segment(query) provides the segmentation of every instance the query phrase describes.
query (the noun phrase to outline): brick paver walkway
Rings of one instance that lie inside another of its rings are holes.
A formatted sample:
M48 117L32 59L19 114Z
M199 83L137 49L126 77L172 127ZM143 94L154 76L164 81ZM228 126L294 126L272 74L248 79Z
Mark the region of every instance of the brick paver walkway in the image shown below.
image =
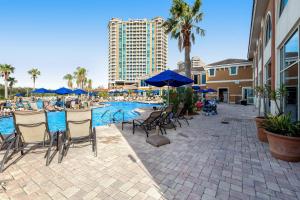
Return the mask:
M146 199L243 199L300 199L300 163L289 163L273 159L268 150L268 145L260 143L257 139L253 118L255 115L253 106L224 105L220 104L218 116L209 116L199 115L190 120L190 127L183 123L183 127L176 130L168 130L168 136L171 140L171 144L157 148L151 146L145 142L145 134L140 130L133 136L130 125L125 125L124 131L120 130L121 125L97 128L98 140L98 158L93 157L90 145L76 146L70 149L68 154L61 164L57 164L57 155L48 168L45 166L44 149L35 150L25 156L7 169L4 173L0 174L0 181L7 191L0 190L0 199L18 199L22 200L31 199L87 199L133 199L137 200ZM230 124L221 124L224 119Z

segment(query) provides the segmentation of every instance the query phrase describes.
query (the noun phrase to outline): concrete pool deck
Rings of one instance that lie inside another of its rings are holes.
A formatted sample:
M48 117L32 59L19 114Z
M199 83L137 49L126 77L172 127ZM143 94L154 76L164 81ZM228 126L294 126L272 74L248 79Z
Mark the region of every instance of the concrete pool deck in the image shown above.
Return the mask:
M70 149L68 154L61 164L57 164L57 154L48 168L45 165L44 154L46 149L38 149L30 152L13 164L0 175L0 181L6 189L6 193L0 186L0 200L13 199L51 199L55 200L66 199L137 199L223 199L300 199L300 163L290 163L273 159L268 150L268 145L259 142L256 136L256 129L253 118L256 114L253 106L245 106L220 104L218 108L219 114L213 116L195 115L188 126L183 122L183 127L176 130L168 129L167 135L171 140L171 144L157 148L145 143L146 134L139 128L133 136L131 124L125 124L122 132L120 124L97 128L98 146L98 157L94 157L90 145L83 144ZM230 124L222 124L221 120L226 120Z

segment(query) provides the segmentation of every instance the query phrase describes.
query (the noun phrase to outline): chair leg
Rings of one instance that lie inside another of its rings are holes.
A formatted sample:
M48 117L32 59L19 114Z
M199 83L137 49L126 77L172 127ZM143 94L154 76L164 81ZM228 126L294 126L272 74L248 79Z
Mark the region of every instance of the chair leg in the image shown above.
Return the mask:
M144 125L142 126L144 130L146 132L147 138L149 135L149 133L147 129L149 127L145 127Z
M97 141L96 132L94 128L93 133L93 142L94 156L97 157Z
M188 119L184 117L184 119L186 122L189 127L189 124Z
M1 163L0 169L0 173L2 173L4 168L4 164L7 162L7 158L10 150L13 145L14 144L16 140L14 139L15 140L11 141L6 151Z
M133 119L133 135L135 132L135 123Z
M62 135L59 133L58 134L58 152L59 150L58 159L58 163L61 163L63 158L63 152L64 144Z
M53 136L52 135L48 149L46 153L46 165L47 167L50 163L50 158L49 160L51 152L52 145L53 147L53 142L55 137Z
M181 124L178 118L176 118L176 121L179 125L181 128Z

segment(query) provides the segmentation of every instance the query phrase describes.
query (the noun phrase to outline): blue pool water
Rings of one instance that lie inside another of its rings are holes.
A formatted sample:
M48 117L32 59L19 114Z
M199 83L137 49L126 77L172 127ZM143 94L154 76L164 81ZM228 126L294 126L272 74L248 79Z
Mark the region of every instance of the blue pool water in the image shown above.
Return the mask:
M132 102L110 102L106 103L106 107L98 108L93 109L93 114L92 112L93 118L92 127L105 125L110 123L114 123L122 121L124 115L124 120L128 120L136 118L139 114L133 110L137 108L151 107L159 105L157 104L148 104ZM51 132L59 131L63 131L66 129L65 124L65 112L61 112L48 112L47 114L48 118L48 122L49 128ZM11 134L14 130L14 126L12 116L7 118L0 118L0 133L5 134Z

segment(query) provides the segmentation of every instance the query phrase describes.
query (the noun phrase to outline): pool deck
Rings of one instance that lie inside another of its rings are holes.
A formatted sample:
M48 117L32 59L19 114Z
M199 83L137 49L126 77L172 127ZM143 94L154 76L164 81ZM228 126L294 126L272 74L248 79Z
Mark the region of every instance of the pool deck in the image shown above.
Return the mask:
M138 200L147 199L176 199L180 200L187 199L191 200L208 199L300 199L300 163L289 163L272 158L268 149L268 145L259 142L256 136L256 129L253 118L256 114L253 106L228 105L220 104L218 108L219 114L214 116L195 115L188 126L183 121L183 127L176 130L167 130L171 144L157 148L150 145L145 142L146 135L139 128L133 136L131 125L125 123L123 132L120 124L97 128L98 144L98 157L94 157L90 145L77 145L69 150L68 154L61 164L57 164L57 155L48 168L45 164L44 155L45 149L34 150L18 160L0 175L0 181L6 189L6 193L0 188L0 200L17 199L23 200L30 199L56 200L65 199L86 199L113 199L117 200L130 199ZM225 119L229 124L220 123Z

